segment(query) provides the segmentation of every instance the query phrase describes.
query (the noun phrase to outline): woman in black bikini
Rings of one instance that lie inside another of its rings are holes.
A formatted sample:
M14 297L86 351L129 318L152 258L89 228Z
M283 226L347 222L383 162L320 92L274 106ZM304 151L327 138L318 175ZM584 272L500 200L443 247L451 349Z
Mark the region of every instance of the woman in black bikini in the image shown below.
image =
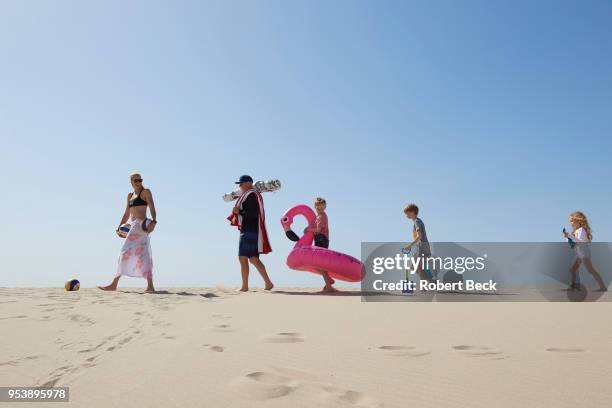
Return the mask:
M117 273L111 284L99 288L103 290L113 291L117 289L118 282L122 275L147 278L147 287L146 292L155 292L152 275L153 266L149 235L156 228L156 212L151 191L142 186L143 179L137 172L129 177L134 191L128 194L126 209L118 226L124 225L131 217L131 228L127 235L119 256ZM147 219L147 208L149 208L152 219Z

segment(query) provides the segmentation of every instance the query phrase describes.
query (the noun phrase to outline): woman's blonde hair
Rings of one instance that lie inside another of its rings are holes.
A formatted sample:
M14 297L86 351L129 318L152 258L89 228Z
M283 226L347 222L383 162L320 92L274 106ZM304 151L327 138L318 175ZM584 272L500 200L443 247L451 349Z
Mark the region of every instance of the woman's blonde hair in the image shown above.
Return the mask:
M140 178L142 178L141 174L137 172L130 174L130 180L132 180L137 177Z
M585 214L579 211L576 211L570 214L570 220L576 220L583 229L587 232L587 236L590 242L592 239L592 231L587 218Z

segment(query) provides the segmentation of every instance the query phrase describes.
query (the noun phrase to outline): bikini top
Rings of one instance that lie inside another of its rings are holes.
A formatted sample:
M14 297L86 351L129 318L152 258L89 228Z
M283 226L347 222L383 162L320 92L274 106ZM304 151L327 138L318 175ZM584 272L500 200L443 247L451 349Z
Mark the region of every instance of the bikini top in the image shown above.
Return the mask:
M145 200L140 197L140 195L144 189L136 196L136 198L135 199L131 199L129 203L129 207L143 206L147 206L148 204Z

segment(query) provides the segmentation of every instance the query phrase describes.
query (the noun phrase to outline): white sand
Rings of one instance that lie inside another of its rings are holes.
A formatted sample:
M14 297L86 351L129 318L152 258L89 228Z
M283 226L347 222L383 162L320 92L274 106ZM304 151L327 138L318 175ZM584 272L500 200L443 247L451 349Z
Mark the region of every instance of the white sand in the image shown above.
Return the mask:
M359 296L321 296L310 290L285 290L298 294L254 292L239 295L231 289L169 289L167 294L146 295L132 289L112 294L89 288L69 294L59 289L0 289L0 320L2 339L0 354L0 386L28 386L50 384L70 387L71 402L52 406L92 407L449 407L612 407L612 346L611 303L362 303ZM24 407L29 404L6 404L2 406Z

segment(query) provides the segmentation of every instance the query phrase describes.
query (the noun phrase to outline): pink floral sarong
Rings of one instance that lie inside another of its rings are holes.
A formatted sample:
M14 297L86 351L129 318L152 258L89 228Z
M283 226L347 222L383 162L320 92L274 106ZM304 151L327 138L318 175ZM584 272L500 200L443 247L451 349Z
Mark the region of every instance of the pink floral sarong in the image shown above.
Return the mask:
M141 277L145 278L152 277L153 266L152 255L150 244L149 234L142 229L142 224L143 220L137 219L131 220L131 228L126 238L120 253L118 263L117 276L122 276Z

